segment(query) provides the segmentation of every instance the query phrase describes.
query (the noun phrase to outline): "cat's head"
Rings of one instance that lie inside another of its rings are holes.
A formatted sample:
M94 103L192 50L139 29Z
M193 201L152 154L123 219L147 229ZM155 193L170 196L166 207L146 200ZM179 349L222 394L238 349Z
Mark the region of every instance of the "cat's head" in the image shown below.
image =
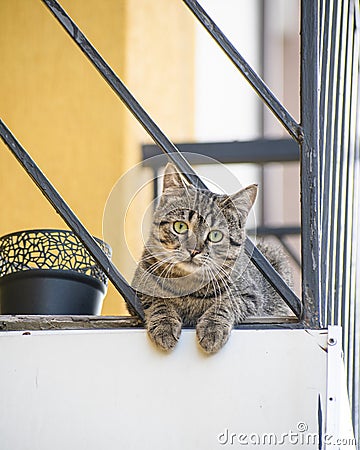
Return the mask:
M170 277L175 276L184 277L196 273L198 278L204 280L214 278L216 273L224 272L229 273L234 265L245 240L245 223L257 195L257 185L253 184L232 195L222 195L194 188L184 181L174 165L168 164L165 170L163 185L163 191L158 205L154 213L153 223L150 238L146 246L148 251L158 261L162 261L170 267L168 273Z

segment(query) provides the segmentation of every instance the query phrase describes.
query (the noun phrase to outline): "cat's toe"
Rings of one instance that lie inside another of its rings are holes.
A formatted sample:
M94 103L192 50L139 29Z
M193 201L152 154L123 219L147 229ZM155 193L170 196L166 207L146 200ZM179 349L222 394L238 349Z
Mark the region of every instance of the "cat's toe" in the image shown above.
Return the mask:
M148 330L149 335L152 340L156 345L156 346L165 351L172 350L178 342L181 332L181 323L173 323L163 322L153 327L149 327Z
M227 326L206 322L208 323L199 323L196 328L196 331L199 343L203 350L207 353L214 353L220 350L228 340L230 335L231 329Z

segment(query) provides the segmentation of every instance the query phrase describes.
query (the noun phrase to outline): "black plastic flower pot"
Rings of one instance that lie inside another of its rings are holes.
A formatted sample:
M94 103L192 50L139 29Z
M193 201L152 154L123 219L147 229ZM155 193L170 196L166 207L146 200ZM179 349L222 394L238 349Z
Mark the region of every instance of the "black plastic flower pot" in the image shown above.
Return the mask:
M72 232L65 230L30 230L10 234L0 238L0 313L7 315L94 315L100 314L107 287L107 278L76 236ZM105 243L96 239L107 255L111 257L111 248Z

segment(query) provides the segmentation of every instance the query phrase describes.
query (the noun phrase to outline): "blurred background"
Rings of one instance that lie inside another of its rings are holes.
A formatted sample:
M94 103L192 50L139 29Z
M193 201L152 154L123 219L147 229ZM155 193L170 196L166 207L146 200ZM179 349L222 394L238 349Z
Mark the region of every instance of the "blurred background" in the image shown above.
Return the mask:
M113 259L120 271L130 283L133 269L127 247L135 259L140 257L142 246L141 233L145 225L138 219L151 220L151 215L144 215L154 197L150 170L137 165L142 161L142 145L151 143L149 137L39 0L0 0L0 51L2 63L0 90L0 105L1 117L91 233L100 238L104 235L113 248ZM286 134L239 73L182 2L165 0L76 0L60 0L63 7L168 137L175 143L221 142L287 138ZM299 0L202 0L201 4L298 122L299 120ZM229 169L243 185L258 182L260 193L255 209L256 224L264 226L296 226L300 225L299 163L295 162L258 164L230 164ZM0 142L0 236L14 231L36 228L67 228L10 153L5 145ZM102 313L106 315L125 314L124 301L110 285ZM224 182L222 172L211 165L196 166L200 174L221 187ZM136 208L128 209L129 198L133 196L143 174L145 188L141 190ZM286 238L287 246L300 258L300 237L295 235ZM295 289L299 295L300 277L298 265L294 261Z

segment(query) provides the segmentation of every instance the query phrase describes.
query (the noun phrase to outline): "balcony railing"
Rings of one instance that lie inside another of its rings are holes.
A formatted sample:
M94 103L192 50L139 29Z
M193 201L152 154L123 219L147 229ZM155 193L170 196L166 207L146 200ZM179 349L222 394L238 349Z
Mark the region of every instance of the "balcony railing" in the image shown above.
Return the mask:
M343 326L348 383L352 403L355 431L359 435L360 316L360 296L355 294L359 288L360 273L359 196L360 189L359 118L359 2L355 0L336 2L329 0L301 0L301 123L297 123L217 26L196 0L184 0L185 3L280 122L300 149L301 174L302 302L291 290L249 239L246 242L246 251L250 259L276 289L298 318L300 326L320 328L337 322ZM78 46L159 147L193 185L207 189L180 151L165 135L56 0L42 0ZM117 289L143 321L144 316L141 305L134 291L99 247L47 178L3 122L0 122L0 135L16 158L69 227L74 231Z

